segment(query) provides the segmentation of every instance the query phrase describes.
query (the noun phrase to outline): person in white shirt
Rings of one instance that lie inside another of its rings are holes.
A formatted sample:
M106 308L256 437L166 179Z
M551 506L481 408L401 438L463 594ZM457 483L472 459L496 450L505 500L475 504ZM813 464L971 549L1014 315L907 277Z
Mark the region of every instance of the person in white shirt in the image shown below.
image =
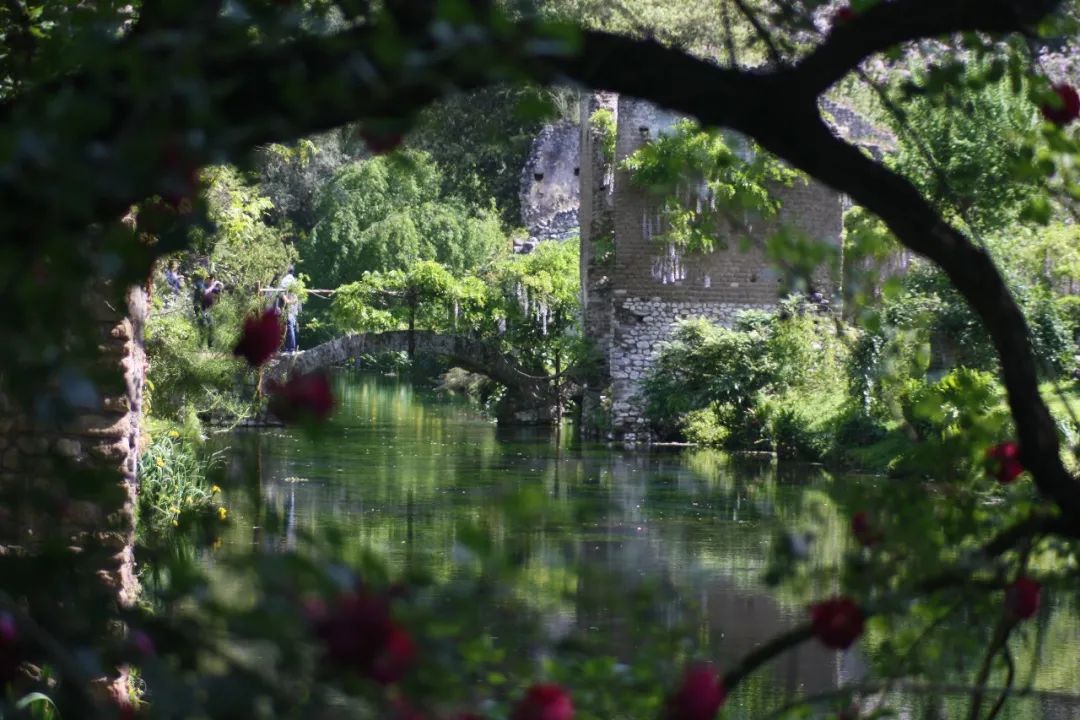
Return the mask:
M298 352L298 316L300 309L299 299L292 287L298 282L294 275L294 267L290 265L281 283L282 291L282 297L284 301L284 309L286 317L286 329L284 351L289 353Z

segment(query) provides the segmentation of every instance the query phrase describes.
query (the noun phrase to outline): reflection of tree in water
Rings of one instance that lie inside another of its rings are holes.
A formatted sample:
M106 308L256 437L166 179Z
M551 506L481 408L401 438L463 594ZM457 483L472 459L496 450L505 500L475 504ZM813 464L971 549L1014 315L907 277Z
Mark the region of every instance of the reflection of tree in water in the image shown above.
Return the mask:
M239 454L255 454L262 469L257 491L236 504L239 516L252 519L253 537L231 539L266 551L301 550L313 530L334 527L342 534L344 560L355 561L372 547L399 571L426 571L443 583L476 571L476 557L459 542L463 526L481 528L513 567L521 568L507 589L514 600L540 610L548 638L631 661L638 652L670 648L672 658L686 651L674 638L689 639L699 655L727 664L803 618L810 598L833 591L829 583L769 591L761 581L780 530L812 531L811 567L821 571L838 565L849 546L844 496L832 497L847 480L832 478L818 469L700 451L631 453L553 439L551 434L498 430L459 405L428 404L396 382L362 380L349 387L340 434L319 444L281 433L254 433L235 445ZM758 717L797 694L812 694L865 680L866 660L856 651L841 656L809 643L777 659L732 700L732 716ZM1075 608L1052 615L1042 654L1064 668L1080 649ZM1076 709L1062 698L1041 697L1027 716L1058 720ZM512 506L520 492L546 498L537 523L523 523ZM938 703L897 702L913 720L960 708L947 698ZM862 647L874 658L873 632ZM1026 649L1017 655L1021 667L1033 651ZM513 614L500 620L513 628Z

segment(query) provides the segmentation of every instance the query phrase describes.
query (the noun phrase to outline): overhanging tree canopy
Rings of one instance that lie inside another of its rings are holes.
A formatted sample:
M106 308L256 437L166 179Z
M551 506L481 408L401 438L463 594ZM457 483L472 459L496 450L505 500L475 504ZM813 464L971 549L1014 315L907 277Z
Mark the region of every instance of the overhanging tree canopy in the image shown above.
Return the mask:
M144 277L152 258L176 246L184 236L162 227L157 245L147 245L117 220L131 205L157 193L166 203L194 195L193 170L210 162L242 158L257 144L290 139L357 120L381 127L407 121L421 108L454 89L471 89L511 79L566 82L638 96L715 125L737 129L802 171L841 191L880 217L903 244L939 265L986 325L998 353L1025 464L1054 509L1043 508L983 546L985 555L1000 554L1028 536L1053 532L1080 538L1080 484L1062 464L1057 430L1038 391L1036 368L1023 316L985 249L946 219L909 181L833 134L820 115L819 97L867 60L919 39L958 36L967 53L997 52L986 38L1011 39L1022 47L1001 45L1000 53L1017 57L1025 42L1076 10L1076 3L1059 0L903 0L858 3L860 11L815 35L795 4L780 1L804 34L772 38L764 25L755 23L771 63L755 70L718 65L653 40L573 28L504 14L487 2L422 3L403 0L376 12L365 2L340 2L333 23L311 8L268 2L205 4L195 14L172 2L142 6L142 16L125 17L119 8L90 17L83 53L47 65L33 46L35 18L6 12L4 36L28 42L23 61L5 57L6 82L0 118L0 296L10 312L3 340L26 349L9 363L10 369L49 368L57 364L58 327L77 327L79 283L43 284L41 275L109 277L124 283ZM802 627L728 672L729 687L778 650L810 636ZM1078 155L1076 136L1045 128L1058 156ZM1048 81L1020 66L1044 95ZM952 576L928 579L926 590L954 580ZM75 337L64 339L70 352L81 349ZM187 216L175 214L179 230Z

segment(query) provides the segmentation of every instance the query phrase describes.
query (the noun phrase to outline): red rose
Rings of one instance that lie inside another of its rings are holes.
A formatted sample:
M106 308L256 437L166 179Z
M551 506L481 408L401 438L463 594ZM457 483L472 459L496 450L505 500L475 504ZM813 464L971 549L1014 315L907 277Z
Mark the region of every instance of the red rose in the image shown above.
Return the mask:
M293 376L284 385L273 381L268 384L269 404L270 410L285 423L294 423L304 420L325 421L333 411L334 401L327 375L319 372Z
M1016 579L1007 589L1005 595L1005 606L1008 613L1018 619L1028 619L1037 613L1040 604L1041 584L1029 577L1023 576Z
M260 315L252 315L245 320L242 333L233 351L235 356L244 358L252 366L256 367L266 362L281 347L283 336L283 329L279 312L271 307Z
M530 688L514 710L510 720L572 720L574 709L570 696L562 687L556 684L535 684Z
M827 647L835 649L845 649L851 646L864 630L864 616L858 604L848 597L837 597L812 605L811 610L811 620L814 635Z
M397 683L404 677L411 664L416 652L415 645L410 635L404 630L396 625L392 625L381 649L374 659L369 672L370 676L378 683L386 685Z
M314 627L315 634L322 642L327 659L335 666L350 668L368 675L377 682L384 684L395 684L405 675L415 655L415 645L410 635L393 621L387 599L364 591L340 595L331 606L306 602L305 608Z
M992 472L1001 484L1008 484L1014 481L1025 470L1019 458L1020 452L1019 445L1013 441L1007 441L988 448L986 455Z
M861 545L869 547L880 541L881 537L874 527L867 512L860 510L853 514L851 522L851 529L854 536Z
M1039 108L1045 119L1059 126L1064 126L1080 117L1080 96L1075 88L1065 83L1060 83L1051 87L1059 100L1056 106L1045 104Z
M666 720L712 720L726 699L726 689L720 676L707 665L692 665L686 669L678 689L668 702Z
M835 11L832 18L832 25L835 26L843 25L849 23L857 17L857 12L848 6L843 6Z

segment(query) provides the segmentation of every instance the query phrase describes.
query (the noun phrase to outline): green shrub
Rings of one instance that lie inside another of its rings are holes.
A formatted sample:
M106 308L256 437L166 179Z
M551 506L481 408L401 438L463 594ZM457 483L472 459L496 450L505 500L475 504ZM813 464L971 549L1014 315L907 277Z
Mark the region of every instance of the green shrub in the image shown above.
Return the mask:
M771 450L776 446L777 432L784 449L805 457L819 458L828 444L829 431L822 423L834 412L838 412L844 396L835 389L845 386L845 366L848 350L832 318L812 313L798 298L783 302L779 313L752 311L739 314L730 330L701 319L687 320L679 324L671 342L661 350L643 384L647 415L655 432L664 439L682 437L695 442L739 448Z
M821 461L829 454L835 441L834 423L829 422L833 416L828 400L819 396L791 393L783 396L764 399L761 405L764 422L765 439L773 451L781 458L815 461Z
M718 327L703 319L693 319L680 322L671 342L661 350L643 384L646 402L646 413L661 438L678 437L685 414L714 404L731 408L723 414L737 414L749 410L756 393L772 381L777 371L775 360L766 353L765 335L757 330L745 332Z
M192 444L183 440L179 431L173 430L154 438L140 459L138 476L140 484L138 512L138 526L145 531L156 533L167 532L179 524L183 516L204 513L215 508L218 489L209 483L207 477L212 470L223 462L224 449L201 456Z
M721 423L716 406L711 406L706 408L691 410L684 415L682 421L682 433L687 441L706 446L719 447L725 445L731 434L729 429Z

